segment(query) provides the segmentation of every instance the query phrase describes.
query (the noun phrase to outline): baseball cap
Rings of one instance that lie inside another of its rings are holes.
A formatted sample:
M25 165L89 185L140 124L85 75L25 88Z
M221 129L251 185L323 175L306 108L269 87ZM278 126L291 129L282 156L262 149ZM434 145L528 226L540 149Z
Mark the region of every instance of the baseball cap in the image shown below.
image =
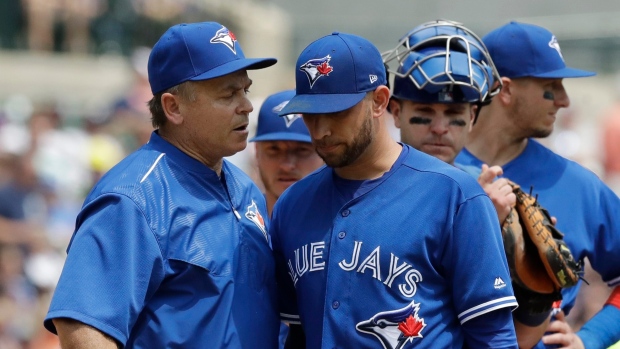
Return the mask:
M334 32L315 41L305 48L298 58L296 65L296 94L286 106L280 111L279 116L297 113L330 113L337 112L351 108L361 101L368 91L372 91L379 86L387 84L386 73L380 52L371 42L359 36L345 33Z
M233 32L224 26L216 22L201 22L199 23L184 23L173 26L166 31L155 45L150 54L148 64L148 76L152 93L156 94L188 80L194 81L211 79L229 74L244 69L260 69L268 67L278 62L275 58L258 58L250 59L246 58Z
M255 137L249 140L250 142L265 141L295 141L311 143L311 138L300 114L288 114L281 117L278 114L289 102L295 95L295 90L286 90L274 94L268 97L263 103L259 111L257 131Z
M526 77L549 78L571 78L592 76L596 73L578 69L567 67L565 63L556 37L548 29L535 25L512 21L507 24L492 31L482 38L501 77L513 78Z

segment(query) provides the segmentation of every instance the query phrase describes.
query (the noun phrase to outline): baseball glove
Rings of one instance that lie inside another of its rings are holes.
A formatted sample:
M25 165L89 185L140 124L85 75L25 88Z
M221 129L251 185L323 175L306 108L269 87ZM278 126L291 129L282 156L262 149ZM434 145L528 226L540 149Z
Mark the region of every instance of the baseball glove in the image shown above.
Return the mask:
M510 270L514 292L520 306L532 313L542 313L550 310L553 302L562 298L560 291L563 288L574 286L580 278L581 266L573 257L569 249L563 240L563 234L556 229L547 210L540 205L536 198L522 191L519 185L510 182L516 197L516 203L507 218L502 225L502 233L506 255Z

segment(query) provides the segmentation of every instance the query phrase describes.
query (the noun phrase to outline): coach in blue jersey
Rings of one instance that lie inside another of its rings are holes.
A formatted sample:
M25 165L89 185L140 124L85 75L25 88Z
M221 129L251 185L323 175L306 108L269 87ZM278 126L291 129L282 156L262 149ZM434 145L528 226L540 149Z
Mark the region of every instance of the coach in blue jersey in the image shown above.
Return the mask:
M312 43L301 53L296 66L296 95L279 114L301 113L310 133L315 149L327 165L298 182L284 193L275 205L270 230L273 237L281 304L282 320L301 325L306 335L305 348L439 348L468 346L472 348L517 348L511 313L516 303L511 286L495 211L490 200L471 176L439 160L393 140L384 119L390 96L381 55L371 43L358 36L335 32ZM291 327L291 337L299 332Z
M155 130L149 142L109 171L90 192L77 219L76 230L69 245L67 260L45 321L46 328L58 334L63 348L276 348L279 323L276 308L274 264L264 218L267 213L264 197L243 171L222 159L246 148L248 117L253 108L246 94L252 82L248 77L247 70L264 68L275 63L276 59L246 59L232 31L217 22L175 25L165 32L152 50L148 64L149 80L154 97L149 103Z
M478 122L473 128L466 146L456 159L457 163L478 166L483 163L502 166L505 176L525 188L532 187L542 205L549 210L550 214L557 217L557 228L565 234L565 240L575 258L582 260L587 257L593 267L607 284L615 289L604 308L596 315L576 334L563 319L574 305L578 287L563 289L562 311L557 316L558 321L552 321L547 330L553 333L544 336L542 341L547 344L573 348L605 348L620 339L620 245L620 200L596 175L581 166L550 151L532 138L548 136L552 132L557 110L569 106L570 101L562 82L563 78L589 77L595 73L566 67L557 38L545 28L529 24L512 22L488 33L483 39L503 81L503 88L488 107L482 109ZM545 348L540 342L536 348Z

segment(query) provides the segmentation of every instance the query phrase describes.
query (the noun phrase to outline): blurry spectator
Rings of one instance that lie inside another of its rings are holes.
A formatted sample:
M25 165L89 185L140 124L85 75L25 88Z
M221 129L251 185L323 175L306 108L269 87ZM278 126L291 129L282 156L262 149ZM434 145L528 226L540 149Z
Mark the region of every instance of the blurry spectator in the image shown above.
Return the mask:
M90 24L91 20L100 14L104 10L102 0L22 0L27 17L28 44L30 49L40 51L51 51L58 49L65 51L84 53L88 52L90 37ZM59 25L63 30L65 39L59 47L55 47L55 34Z
M602 124L603 136L604 174L606 183L620 196L620 102L618 102L607 111Z

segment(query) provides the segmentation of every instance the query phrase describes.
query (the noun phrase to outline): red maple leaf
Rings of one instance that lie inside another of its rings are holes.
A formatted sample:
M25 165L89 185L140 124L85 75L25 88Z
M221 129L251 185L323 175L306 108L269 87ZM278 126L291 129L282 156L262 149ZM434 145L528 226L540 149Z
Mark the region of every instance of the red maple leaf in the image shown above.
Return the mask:
M423 320L420 321L418 318L414 318L411 314L407 319L400 323L399 324L398 329L402 332L404 336L409 337L417 337L422 329L425 325Z
M229 30L229 35L232 41L236 41L237 40L236 37L233 32Z
M323 75L327 75L331 72L333 71L333 67L329 66L328 62L323 62L323 63L317 66L317 71Z

